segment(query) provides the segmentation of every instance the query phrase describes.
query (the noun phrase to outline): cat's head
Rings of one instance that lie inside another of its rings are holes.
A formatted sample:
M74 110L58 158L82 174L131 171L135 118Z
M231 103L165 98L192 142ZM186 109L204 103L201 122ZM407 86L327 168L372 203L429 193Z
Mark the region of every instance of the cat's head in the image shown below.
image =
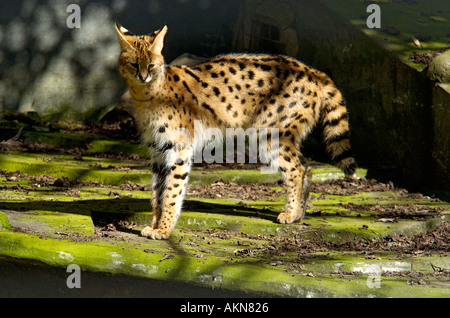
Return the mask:
M163 73L164 59L161 54L163 47L164 38L167 31L167 26L165 26L161 29L152 33L151 35L138 36L134 35L129 31L116 23L115 28L119 39L121 50L121 54L119 58L119 73L126 79L132 80L138 84L145 84L149 83Z

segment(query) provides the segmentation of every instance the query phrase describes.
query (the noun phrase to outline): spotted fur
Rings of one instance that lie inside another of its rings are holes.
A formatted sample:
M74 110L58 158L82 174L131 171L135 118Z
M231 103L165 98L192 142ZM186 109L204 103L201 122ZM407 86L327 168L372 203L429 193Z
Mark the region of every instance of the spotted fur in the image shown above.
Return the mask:
M322 123L324 127L324 139L327 149L346 175L353 175L356 167L350 148L348 117L342 94L328 76L290 57L278 55L237 54L221 55L191 67L183 66L166 66L161 53L167 26L147 36L134 36L125 28L115 25L122 51L119 61L119 72L126 80L136 107L135 114L143 142L149 146L152 152L153 190L152 198L153 218L151 226L144 228L141 235L157 239L166 239L171 235L179 216L195 148L202 147L208 136L202 131L194 131L194 120L200 120L205 128L215 127L223 131L227 128L277 128L279 132L279 145L277 159L272 152L267 154L269 160L276 161L286 183L287 193L285 211L280 213L277 220L281 223L291 223L304 218L312 171L301 164L300 144L316 124ZM268 150L271 141L267 138Z

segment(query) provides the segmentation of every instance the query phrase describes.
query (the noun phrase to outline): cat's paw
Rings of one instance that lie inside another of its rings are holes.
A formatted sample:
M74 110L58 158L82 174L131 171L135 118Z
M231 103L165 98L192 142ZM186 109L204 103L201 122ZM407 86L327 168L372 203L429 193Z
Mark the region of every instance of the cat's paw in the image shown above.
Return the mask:
M280 213L277 218L277 222L283 224L288 224L292 223L297 220L296 219L295 216L289 213L283 212L284 213Z
M164 240L169 238L170 236L170 232L169 234L167 230L158 229L154 229L150 227L146 226L141 232L141 236L146 237L148 237L152 239Z

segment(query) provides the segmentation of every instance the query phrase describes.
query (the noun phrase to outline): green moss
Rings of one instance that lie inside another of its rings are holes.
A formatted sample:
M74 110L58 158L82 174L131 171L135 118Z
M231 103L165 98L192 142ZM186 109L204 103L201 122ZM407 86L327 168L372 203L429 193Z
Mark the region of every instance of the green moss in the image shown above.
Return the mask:
M339 169L334 166L329 165L326 167L328 165L324 165L326 168L322 166L321 166L317 168L313 168L313 175L312 180L313 182L320 181L324 181L333 179L337 179L345 177L344 173ZM367 169L361 168L357 168L355 173L356 177L360 178L364 178L367 174Z
M440 297L446 297L447 291L430 279L430 286L408 286L406 277L382 277L379 288L370 288L367 282L373 273L368 273L367 267L362 271L368 274L341 276L326 274L327 270L309 267L304 269L310 271L290 271L256 262L252 259L242 260L233 260L229 258L234 252L229 248L225 249L227 255L219 257L206 252L204 257L191 255L194 251L187 248L189 244L177 245L175 240L167 241L156 241L142 240L132 245L117 242L113 244L105 242L72 242L67 240L43 239L37 236L20 233L1 232L0 237L1 247L0 254L15 257L36 259L53 266L65 267L71 264L76 264L87 270L134 275L156 279L190 282L204 286L274 294L291 297ZM335 263L330 269L356 268L361 258L343 259L334 255L327 260ZM389 264L378 261L369 262L373 265L388 268ZM181 240L177 235L174 239ZM171 253L173 257L167 257Z
M77 264L91 270L109 271L113 273L128 273L133 270L133 262L150 263L148 262L157 263L162 256L155 253L147 253L141 250L131 248L125 249L120 243L114 244L99 241L93 242L72 242L68 240L58 240L19 233L15 233L12 235L4 235L0 236L0 241L3 248L2 255L24 258L31 258L36 259L53 266L66 266L70 264ZM155 241L155 246L159 243Z
M142 169L143 167L132 162L125 164L129 167L136 168L131 171L124 169L124 171L119 171L114 167L119 166L124 166L123 162L113 166L109 166L111 161L99 158L90 158L84 157L83 160L74 160L73 156L61 155L25 154L12 152L5 154L0 154L0 161L2 169L9 171L18 171L32 175L50 175L58 178L65 177L70 180L89 181L97 181L112 185L119 185L127 181L145 184L149 184L151 180L151 172ZM107 168L103 168L101 164L104 164Z
M434 58L428 70L427 74L429 78L437 82L444 83L450 83L450 50L447 50L440 55Z
M414 3L408 3L405 1L372 1L380 5L381 15L381 29L369 29L366 24L366 18L371 14L366 12L368 4L362 0L343 0L339 1L323 0L324 3L371 37L374 38L400 56L404 62L422 71L423 66L411 63L408 56L415 51L423 52L448 47L448 31L450 28L450 19L448 18L450 14L446 0L415 1ZM421 41L422 47L416 47L411 40L411 36L421 35L430 39L426 41ZM398 34L393 35L384 30L389 29L397 29Z
M272 183L281 180L281 173L272 171L250 170L232 170L234 169L220 170L209 169L207 170L193 170L190 175L190 184L210 184L215 182L219 179L237 183ZM313 169L313 181L322 181L332 179L336 179L344 177L344 173L334 166L328 165L324 165ZM356 172L356 177L365 177L367 170L358 168Z
M121 154L129 156L134 153L139 155L141 157L145 157L149 154L147 148L141 145L132 144L125 141L107 140L92 140L89 145L90 145L89 150L88 148L87 153L104 153Z
M7 152L0 155L0 163L3 170L10 171L18 171L32 175L50 175L57 178L65 177L70 180L89 181L96 181L111 185L120 185L128 181L140 184L151 184L151 173L149 168L139 163L131 161L125 161L119 162L108 159L90 157L86 156L81 160L76 160L70 155L24 154L16 152ZM281 180L281 175L279 172L265 173L258 170L214 170L194 169L191 171L189 180L191 184L210 184L215 182L220 179L221 180L239 183L273 183ZM344 176L337 167L327 166L324 168L321 167L313 169L313 181L339 178ZM357 176L364 177L367 171L364 169L357 169Z
M0 212L0 231L10 231L11 229L11 225L7 216L5 213Z
M0 255L37 260L52 266L65 267L70 264L76 264L87 270L140 276L156 279L189 282L203 286L278 295L289 297L442 297L446 290L426 261L445 269L447 257L400 259L395 253L385 252L374 253L372 260L360 252L342 252L335 251L302 253L295 251L278 252L275 245L285 237L316 241L345 242L396 234L420 233L436 226L442 219L430 219L426 221L402 220L392 223L377 222L377 216L365 206L380 204L421 204L429 206L449 206L448 202L434 202L424 198L406 200L394 192L369 192L346 196L311 193L313 199L304 220L297 224L283 225L276 223L276 216L284 209L285 193L275 197L276 201L194 198L186 199L178 225L168 241L154 241L139 236L139 231L151 221L150 191L136 191L122 190L118 186L126 181L140 179L136 183L149 184L151 175L142 163L84 157L81 161L74 160L72 156L61 155L23 154L10 152L0 154L2 169L40 175L66 176L72 179L101 181L103 185L73 188L36 185L28 180L9 181L5 178L1 179L0 211ZM201 184L213 183L220 179L235 182L274 182L281 178L279 174L266 175L257 170L218 170L197 168L192 171L190 182ZM397 275L382 277L381 288L369 288L367 282L373 270L392 271L396 269L417 271L426 276L428 286L408 285L408 278ZM104 225L125 219L137 223L136 227L115 232L120 238L94 236L94 224ZM328 165L319 165L314 168L317 177L334 178L339 175L338 169ZM443 212L444 220L449 217L449 212Z
M84 149L85 147L85 143L95 138L93 135L81 133L67 134L60 133L56 132L45 132L23 131L21 138L26 142L30 144L35 144L39 143L56 146L69 149L79 148Z
M190 174L190 184L210 184L215 182L219 179L237 183L250 183L254 182L261 183L271 183L280 180L281 176L282 175L278 172L262 173L258 170L233 170L229 169L223 170L206 170L192 170Z
M312 207L308 209L305 219L300 224L282 225L276 223L277 215L284 209L285 195L280 195L276 201L244 201L233 199L187 199L184 203L183 212L179 221L179 227L200 231L206 228L254 234L297 236L306 239L319 237L324 240L341 241L398 234L416 234L435 227L442 219L435 219L425 222L405 220L389 224L378 222L372 211L363 209L367 206L390 204L421 204L431 206L449 206L444 202L432 202L426 199L406 200L393 192L363 192L358 194L348 196L328 195L322 200L319 193L312 193ZM131 191L101 187L80 187L77 196L68 196L65 189L45 188L34 189L25 193L12 190L2 192L0 208L12 210L35 211L50 211L55 214L55 219L65 219L64 215L79 214L89 215L102 224L112 223L119 220L124 220L141 224L150 224L152 217L150 203L151 191ZM46 217L50 220L54 217L49 213ZM347 205L360 208L351 210ZM31 200L30 202L19 202L24 199ZM56 226L64 227L56 221ZM41 221L45 218L40 214Z
M29 214L25 216L20 219L22 221L26 221L39 222L44 224L48 227L47 231L51 233L55 232L67 234L72 234L89 236L94 235L94 225L91 216L88 214L83 214L63 213L51 211L45 211L33 210L34 214Z

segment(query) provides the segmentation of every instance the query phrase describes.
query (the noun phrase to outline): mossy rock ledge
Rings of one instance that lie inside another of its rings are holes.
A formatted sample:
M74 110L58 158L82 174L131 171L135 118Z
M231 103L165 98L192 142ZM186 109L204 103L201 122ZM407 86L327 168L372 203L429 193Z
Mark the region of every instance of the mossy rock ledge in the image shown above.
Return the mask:
M435 58L433 60L428 70L427 74L431 79L441 83L450 83L450 50L446 51Z
M6 151L0 155L2 165L0 203L0 257L37 261L65 272L68 265L76 264L86 271L128 275L168 282L179 282L211 288L211 297L217 289L267 296L296 297L448 297L448 270L450 261L448 250L429 250L418 247L416 251L381 249L366 250L347 248L352 244L383 241L387 238L423 235L449 222L448 203L421 195L406 195L398 190L363 191L340 195L338 184L330 188L337 193L312 192L306 218L299 224L281 225L275 222L277 214L284 209L285 197L282 185L277 184L280 174L265 175L256 169L233 170L197 167L193 169L190 188L180 220L171 238L165 241L154 241L140 236L139 232L151 218L150 202L151 192L141 186L134 190L130 186L149 182L151 174L142 162L89 157L76 160L64 154L27 154ZM343 182L338 168L325 164L316 164L314 168L315 180ZM382 216L377 211L381 206L391 213L400 211L412 215ZM249 191L260 191L260 197L238 197ZM364 177L365 169L358 169L358 177ZM205 196L194 191L206 190ZM146 177L131 179L141 174ZM109 174L115 178L105 178Z

